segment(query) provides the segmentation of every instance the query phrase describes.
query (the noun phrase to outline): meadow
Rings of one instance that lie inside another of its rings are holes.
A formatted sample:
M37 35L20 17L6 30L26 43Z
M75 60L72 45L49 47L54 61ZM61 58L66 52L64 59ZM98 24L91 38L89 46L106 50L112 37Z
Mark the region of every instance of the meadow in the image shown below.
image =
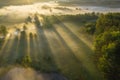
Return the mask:
M94 53L93 50L93 37L82 30L84 30L85 23L95 23L98 17L94 14L76 15L59 15L61 16L54 15L50 15L50 16L35 14L33 17L29 16L23 24L19 26L9 28L6 36L1 45L0 54L0 72L1 78L2 80L2 76L6 74L10 69L13 69L17 67L31 68L35 70L38 73L45 74L43 73L51 74L53 73L60 74L65 77L64 79L60 79L59 77L53 79L55 80L59 80L57 79L64 80L101 80L102 77L95 64L93 58Z

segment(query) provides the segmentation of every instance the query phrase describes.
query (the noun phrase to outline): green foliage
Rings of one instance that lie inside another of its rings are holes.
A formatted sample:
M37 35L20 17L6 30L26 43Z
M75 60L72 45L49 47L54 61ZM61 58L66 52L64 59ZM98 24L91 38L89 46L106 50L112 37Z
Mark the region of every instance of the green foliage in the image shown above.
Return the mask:
M43 28L51 28L52 26L52 25L49 20L50 16L43 16L44 21L43 22Z
M0 28L0 36L1 36L5 37L7 33L7 28L3 25L1 25ZM0 49L2 47L1 44L2 45L4 41L4 37L3 40L1 37L0 39Z
M89 22L89 23L93 24L90 26L94 25L94 27L91 27L90 30L87 31L90 31L91 34L94 33L95 25L95 23L98 17L98 14L97 14L93 12L93 13L80 14L74 15L60 15L56 16L52 15L53 16L48 16L42 15L43 19L43 28L51 28L52 26L52 24L59 24L60 23L56 18L56 17L62 21L74 22L75 23L81 25L82 24L83 25Z
M27 28L25 24L23 27L24 32L26 29L27 31Z
M27 55L23 58L22 63L22 65L26 67L31 65L32 61L30 56L28 55Z
M97 32L96 30L96 34L98 34L102 33L107 30L108 32L110 30L115 31L120 30L120 13L109 13L105 15L102 14L97 21L96 28Z
M85 23L85 28L86 32L90 34L94 34L95 30L96 26L95 28L95 23L87 23L86 25Z
M16 64L19 64L25 67L32 67L30 66L34 63L32 63L32 60L30 56L31 55L27 55L16 59Z
M0 28L0 35L1 33L4 37L7 33L7 28L3 25L1 25Z
M97 22L96 31L95 45L95 49L96 57L98 64L99 68L103 73L106 79L109 80L118 80L120 77L120 61L119 63L120 59L120 53L119 55L120 46L120 22L119 24L120 20L120 13L110 13L108 14L102 15L98 20Z
M97 20L99 15L93 12L93 13L80 14L74 15L62 15L57 17L60 19L62 20L60 21L68 21L75 22L77 24L82 24L80 23L85 24L89 22L96 22L96 20Z
M26 20L26 24L28 22L32 22L32 19L29 15Z

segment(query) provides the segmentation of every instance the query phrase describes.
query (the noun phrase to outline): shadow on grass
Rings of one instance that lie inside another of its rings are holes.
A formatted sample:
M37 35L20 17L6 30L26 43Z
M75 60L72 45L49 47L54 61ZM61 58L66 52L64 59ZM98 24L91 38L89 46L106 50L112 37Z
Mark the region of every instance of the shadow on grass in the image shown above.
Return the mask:
M21 63L23 58L27 51L26 46L27 48L27 43L26 36L27 38L26 33L27 32L23 31L20 33L20 39L19 41L18 36L14 35L11 36L15 37L13 39L9 38L6 44L1 53L3 54L1 56L0 54L1 59L0 57L1 61L1 65L3 66L4 64L7 65L17 64Z
M25 31L22 31L20 34L20 40L18 45L18 49L16 53L19 54L17 56L16 63L21 64L24 57L26 56L27 52L27 36Z
M5 57L9 57L7 56L10 55L8 51L9 51L11 47L10 48L11 44L11 41L15 39L11 39L12 36L10 36L7 40L6 38L7 41L6 44L4 40L5 45L4 43L2 46L2 49L0 53L0 66L6 66L7 64L8 59Z
M85 52L87 48L87 52L85 53L93 53L93 51L80 39L69 29L66 25L63 25L65 24L61 21L55 16L54 15L55 19L57 19L59 23L59 24L63 29L64 31L68 33L73 41L78 44L80 43L81 46L82 44L82 50L83 48Z
M66 55L69 55L65 57L68 59L67 61L69 62L68 60L72 61L70 60L75 60L75 64L77 64L72 67L70 66L72 65L69 66L67 70L69 72L65 72L65 76L66 74L69 78L70 79L71 77L71 80L74 79L79 80L80 76L82 77L81 78L88 80L90 80L88 79L94 80L94 78L92 74L88 71L86 67L84 67L83 61L77 58L75 54L64 40L59 33L55 28L51 22L49 21L51 20L46 20L49 22L47 23L53 26L51 26L53 31L54 33L55 31L55 33L63 45L68 54ZM68 29L63 27L65 27L67 27L65 25L63 26L63 24L61 25L59 25L65 29L63 30L66 30L68 34L70 34L71 39L76 43L78 44L81 43L83 44L79 44L85 47L82 47L86 49L86 46L89 50L89 47L84 43L73 33ZM74 73L76 72L72 72L71 73L72 69L75 69L72 71L76 70L78 72ZM61 22L56 18L54 18L58 20L59 24L61 24ZM76 69L76 68L80 70L80 72L77 70ZM77 75L79 76L75 77ZM65 55L60 55L63 56ZM70 64L72 63L67 63ZM74 77L71 76L73 76L74 74ZM64 64L63 66L65 66ZM81 74L79 75L77 74ZM62 54L62 51L61 52ZM72 59L69 59L70 58Z
M93 80L100 80L100 75L97 70L97 69L94 64L92 59L90 57L94 55L92 54L93 52L86 44L73 33L67 26L62 23L64 22L62 22L55 16L54 15L55 19L57 19L59 23L58 25L60 25L60 26L63 30L64 31L69 35L71 40L75 43L76 43L80 50L84 51L83 52L82 55L83 53L84 57L81 56L80 58L82 57L83 58L78 60L82 61L81 62L81 64L83 68L81 69L85 69L84 70L83 74L86 75L87 79L90 80L88 79ZM75 54L77 58L78 58L77 55L79 54L76 55L76 53L72 53Z
M80 69L81 73L80 72L81 76L80 74L79 77L82 76L81 78L86 75L88 79L89 78L92 79L91 75L90 74L87 70L82 64L83 63L79 60L78 59L74 54L75 54L70 48L68 45L61 36L56 30L54 27L53 30L57 35L65 48L69 54L70 58L75 60L77 64L79 64L79 71ZM78 65L75 65L74 65L73 69L75 66L78 66ZM70 68L69 66L68 69ZM74 70L76 70L75 68ZM77 74L79 74L78 72ZM70 71L70 70L69 69L69 71ZM84 73L84 74L83 75L83 73ZM69 76L70 76L70 75L69 74Z
M16 53L17 48L18 44L18 36L15 36L15 37L12 44L10 51L7 58L7 64L10 65L8 64L13 65L11 64L15 63L18 53Z
M38 69L44 72L58 72L58 69L56 64L54 60L54 57L53 57L51 49L45 34L44 31L44 29L40 26L40 22L37 15L35 17L35 24L38 36L38 37L35 38L35 41L39 42L35 44L39 44L37 45L41 47L37 48L39 49L38 52L40 50L41 53L39 53L39 56L42 56L39 62L39 66L38 64L39 67L36 68L40 68ZM37 39L38 38L40 39ZM38 40L40 41L37 41Z

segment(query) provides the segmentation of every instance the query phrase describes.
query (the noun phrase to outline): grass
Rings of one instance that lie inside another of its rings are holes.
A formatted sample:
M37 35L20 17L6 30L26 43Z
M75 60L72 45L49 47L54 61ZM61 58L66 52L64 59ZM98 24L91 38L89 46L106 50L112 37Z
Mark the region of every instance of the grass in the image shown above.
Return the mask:
M91 48L89 48L93 45L91 44L92 40L89 41L89 39L85 38L87 36L82 37L81 34L79 36L78 25L83 25L82 21L78 24L76 24L75 20L74 22L69 19L63 20L63 17L57 16L47 16L47 18L45 24L46 26L49 25L49 27L44 28L39 25L38 24L39 21L32 23L35 25L35 29L36 33L28 32L29 31L24 31L20 33L20 36L16 37L15 38L13 34L12 37L14 38L9 37L9 39L7 39L7 42L2 49L1 53L0 54L1 68L2 66L17 65L26 66L22 64L24 63L23 62L29 67L31 67L37 70L37 71L50 73L54 72L56 73L60 73L66 77L69 79L67 80L101 80L101 77L96 67L95 66L91 57L93 56L93 52ZM29 56L27 62L24 58L27 56L25 55ZM29 60L30 58L30 62L28 65ZM43 18L46 18L44 15ZM67 22L65 21L70 20Z

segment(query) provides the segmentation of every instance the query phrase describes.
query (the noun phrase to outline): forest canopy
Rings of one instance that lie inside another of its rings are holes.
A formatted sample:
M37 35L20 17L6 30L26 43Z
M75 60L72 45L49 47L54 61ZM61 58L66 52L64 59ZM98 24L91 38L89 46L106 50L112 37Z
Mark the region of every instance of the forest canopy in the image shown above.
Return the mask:
M96 28L96 32L95 36L96 34L95 40L96 38L95 43L95 52L97 56L96 57L98 65L98 66L101 70L103 72L104 76L107 80L118 80L120 77L120 52L119 54L120 46L120 13L108 13L110 14L105 14L101 15L99 19L97 21Z

